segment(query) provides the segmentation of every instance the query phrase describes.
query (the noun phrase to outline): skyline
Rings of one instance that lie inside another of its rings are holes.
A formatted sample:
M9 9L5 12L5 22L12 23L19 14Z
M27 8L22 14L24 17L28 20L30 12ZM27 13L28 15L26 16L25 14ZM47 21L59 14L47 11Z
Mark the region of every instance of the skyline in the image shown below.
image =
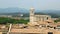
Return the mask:
M5 8L16 7L21 8L30 9L32 7L36 8L34 9L46 10L60 10L60 0L0 0L0 8Z

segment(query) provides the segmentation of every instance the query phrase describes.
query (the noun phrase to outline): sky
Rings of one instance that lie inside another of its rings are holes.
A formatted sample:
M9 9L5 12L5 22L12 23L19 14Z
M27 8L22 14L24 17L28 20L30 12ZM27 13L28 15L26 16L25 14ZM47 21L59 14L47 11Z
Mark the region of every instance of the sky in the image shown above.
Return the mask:
M60 10L60 0L0 0L0 8L5 8L16 7L21 8L30 9L32 7L36 8L34 9L46 10Z

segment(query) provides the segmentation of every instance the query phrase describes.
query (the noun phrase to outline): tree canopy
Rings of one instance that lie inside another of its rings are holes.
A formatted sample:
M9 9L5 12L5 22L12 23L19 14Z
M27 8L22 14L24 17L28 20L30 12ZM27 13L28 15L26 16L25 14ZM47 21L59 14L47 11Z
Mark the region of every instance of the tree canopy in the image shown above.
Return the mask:
M0 18L0 24L5 24L10 23L15 24L20 23L27 24L29 21L29 19L25 20L24 19L20 19L18 20L9 18L1 17Z

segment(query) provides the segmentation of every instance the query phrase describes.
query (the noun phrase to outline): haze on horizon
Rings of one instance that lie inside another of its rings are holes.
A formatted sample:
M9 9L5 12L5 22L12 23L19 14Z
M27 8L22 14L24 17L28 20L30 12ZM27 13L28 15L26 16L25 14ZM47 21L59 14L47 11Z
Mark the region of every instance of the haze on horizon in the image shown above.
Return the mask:
M60 10L60 0L0 0L0 8L4 8L15 7L21 8L30 9L32 7L36 8L34 9L46 10Z

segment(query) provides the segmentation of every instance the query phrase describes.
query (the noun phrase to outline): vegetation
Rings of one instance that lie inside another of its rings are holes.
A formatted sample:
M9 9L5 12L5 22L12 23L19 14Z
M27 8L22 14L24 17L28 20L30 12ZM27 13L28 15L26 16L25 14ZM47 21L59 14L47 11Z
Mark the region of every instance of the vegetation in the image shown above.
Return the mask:
M60 19L56 20L54 20L55 23L60 22Z
M29 21L29 19L26 20L22 19L17 20L17 19L6 18L4 17L0 17L0 24L5 24L10 23L14 24L21 23L27 24Z

